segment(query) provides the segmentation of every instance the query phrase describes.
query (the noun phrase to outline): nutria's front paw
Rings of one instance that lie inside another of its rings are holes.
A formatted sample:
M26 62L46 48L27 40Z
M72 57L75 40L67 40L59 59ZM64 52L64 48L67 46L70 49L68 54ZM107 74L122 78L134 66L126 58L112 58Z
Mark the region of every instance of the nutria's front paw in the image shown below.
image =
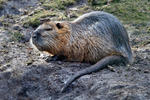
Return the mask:
M44 60L47 62L53 61L57 61L58 60L58 56L56 55L54 56L49 56Z
M55 55L51 57L49 55L45 60L46 62L55 61L63 61L67 58L65 56Z

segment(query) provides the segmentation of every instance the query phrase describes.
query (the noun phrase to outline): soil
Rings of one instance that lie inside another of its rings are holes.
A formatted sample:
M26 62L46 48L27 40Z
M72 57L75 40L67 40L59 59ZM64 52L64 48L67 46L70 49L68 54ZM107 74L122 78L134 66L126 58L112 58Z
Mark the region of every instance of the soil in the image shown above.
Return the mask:
M150 34L142 32L138 29L136 25L126 24L125 26L128 31L130 37L130 41L134 56L134 60L133 64L127 66L121 65L114 65L95 73L89 74L91 75L86 75L73 82L65 93L60 93L60 91L67 79L72 75L78 71L91 66L91 65L86 63L72 62L54 61L46 62L48 55L33 49L29 42L31 34L34 29L31 27L25 28L19 23L20 19L24 16L24 11L31 11L36 8L40 5L38 0L9 0L2 11L0 11L0 15L6 15L4 21L10 24L4 24L0 25L0 100L150 100L150 41L147 40L150 39ZM12 34L12 32L19 32L24 36L18 41L14 41ZM14 12L10 9L10 5L16 7ZM141 32L140 34L136 34L137 32ZM28 2L33 2L29 4Z

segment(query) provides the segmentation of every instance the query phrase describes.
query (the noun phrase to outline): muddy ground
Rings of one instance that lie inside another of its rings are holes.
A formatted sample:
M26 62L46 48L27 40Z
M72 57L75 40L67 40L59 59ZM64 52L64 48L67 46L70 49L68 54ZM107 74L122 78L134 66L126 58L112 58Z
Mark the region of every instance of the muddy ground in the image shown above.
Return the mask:
M121 65L117 66L108 66L114 69L107 68L98 72L83 76L72 84L65 93L60 93L61 88L64 86L64 82L72 75L78 71L90 66L92 65L86 63L70 62L55 61L47 62L47 55L41 53L33 49L29 41L31 34L34 29L32 27L24 28L20 23L22 17L29 16L24 12L29 11L30 12L40 6L39 2L38 0L21 0L23 1L15 0L9 0L9 2L4 5L4 9L2 9L0 13L4 23L0 22L0 100L150 100L150 40L150 33L146 33L139 30L138 26L133 24L124 24L128 32L130 37L130 41L134 55L134 60L133 64L126 66ZM16 32L21 32L21 37L14 36ZM16 8L12 10L11 6L16 6ZM150 27L150 22L146 26ZM80 5L76 5L75 8ZM33 2L29 4L30 1Z

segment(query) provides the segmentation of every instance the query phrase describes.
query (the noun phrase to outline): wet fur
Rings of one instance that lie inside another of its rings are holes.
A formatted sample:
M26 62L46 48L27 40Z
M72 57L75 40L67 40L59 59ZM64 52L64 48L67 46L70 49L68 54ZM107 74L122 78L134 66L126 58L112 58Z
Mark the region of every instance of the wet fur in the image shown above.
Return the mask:
M77 61L84 62L97 63L92 66L77 73L69 79L62 90L63 91L65 91L68 86L76 79L82 76L99 70L105 67L110 64L114 64L122 62L125 63L130 63L133 61L132 58L132 52L129 44L129 40L127 32L123 26L117 18L110 14L105 12L95 11L94 12L88 13L81 16L74 21L72 22L48 22L41 25L35 31L35 33L39 33L42 35L40 35L35 39L33 39L33 44L41 51L46 51L54 55L61 55L66 57L68 62L69 61ZM52 30L50 31L46 31L47 26L52 28Z
M132 61L132 54L127 33L125 29L121 23L120 24L119 20L112 15L104 12L95 11L90 13L85 14L74 21L72 22L62 22L63 28L59 29L54 25L58 22L51 22L45 23L43 24L48 24L52 26L58 35L58 37L53 40L47 40L48 44L48 46L44 45L41 46L46 49L43 50L50 52L54 55L63 55L67 57L68 61L72 61L89 62L95 63L101 59L107 56L114 55L121 55L125 57L127 61L128 62Z

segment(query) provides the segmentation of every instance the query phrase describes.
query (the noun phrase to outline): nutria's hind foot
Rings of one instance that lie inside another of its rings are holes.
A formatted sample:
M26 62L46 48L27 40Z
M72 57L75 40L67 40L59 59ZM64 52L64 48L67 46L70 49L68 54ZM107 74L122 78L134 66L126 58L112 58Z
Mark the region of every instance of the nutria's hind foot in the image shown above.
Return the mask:
M64 86L61 90L62 93L65 92L69 85L73 82L80 77L84 75L90 74L90 73L98 71L104 68L108 65L116 64L120 63L124 63L125 59L124 57L120 56L109 56L107 57L106 57L99 61L95 64L90 67L85 69L78 72L72 76L71 76L69 80L67 81L66 82Z

